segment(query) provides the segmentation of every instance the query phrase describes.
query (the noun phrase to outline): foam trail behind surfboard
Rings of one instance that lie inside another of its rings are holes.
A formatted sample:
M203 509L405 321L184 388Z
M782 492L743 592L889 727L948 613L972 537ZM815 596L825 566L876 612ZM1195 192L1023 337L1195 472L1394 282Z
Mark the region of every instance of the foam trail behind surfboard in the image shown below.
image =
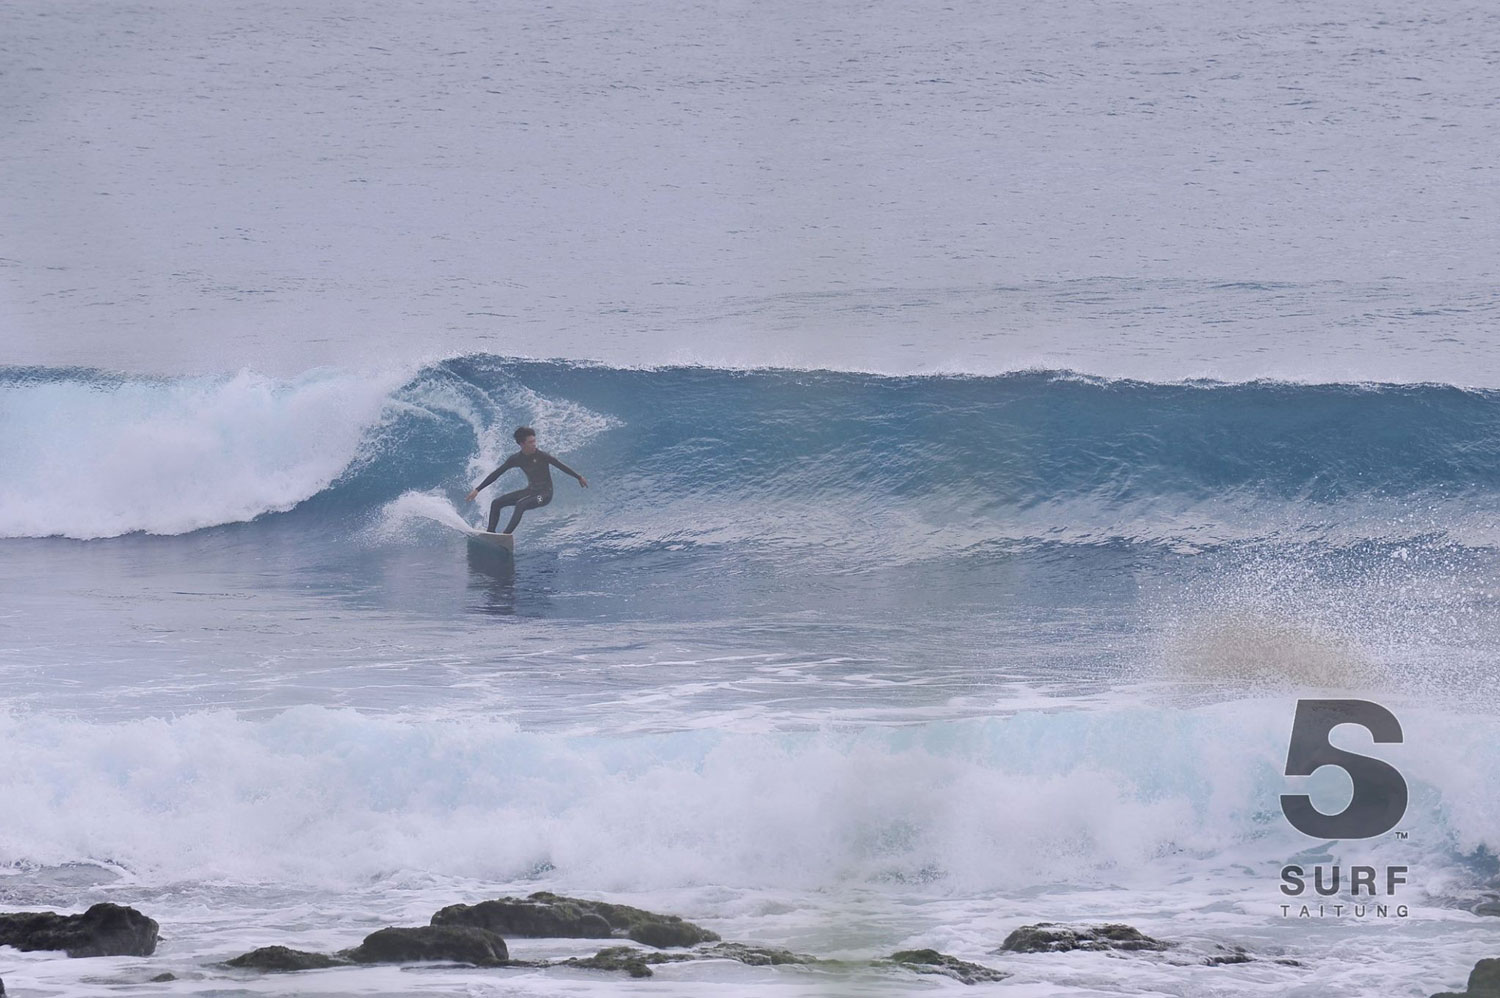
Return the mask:
M466 534L472 534L479 528L469 523L446 497L430 492L408 491L386 506L379 530L385 535L401 534L402 528L413 521L427 520Z

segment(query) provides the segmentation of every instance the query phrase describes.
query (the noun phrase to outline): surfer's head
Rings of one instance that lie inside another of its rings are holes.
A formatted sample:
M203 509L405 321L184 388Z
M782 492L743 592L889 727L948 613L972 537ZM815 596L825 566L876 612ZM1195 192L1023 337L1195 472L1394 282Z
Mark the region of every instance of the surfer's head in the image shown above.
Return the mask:
M516 429L513 435L516 442L521 447L524 452L530 453L536 450L536 433L531 427L523 426Z

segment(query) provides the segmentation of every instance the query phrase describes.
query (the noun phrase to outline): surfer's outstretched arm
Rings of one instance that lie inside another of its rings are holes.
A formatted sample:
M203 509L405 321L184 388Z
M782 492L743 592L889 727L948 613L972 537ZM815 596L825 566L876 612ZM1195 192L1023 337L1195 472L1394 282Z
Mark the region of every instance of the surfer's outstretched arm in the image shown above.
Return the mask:
M479 492L490 485L502 474L511 468L516 466L519 455L513 455L489 475L467 495L466 501L473 501Z
M575 471L550 454L546 454L547 460L550 464L566 474L577 479L582 487L587 488L588 484L586 478Z

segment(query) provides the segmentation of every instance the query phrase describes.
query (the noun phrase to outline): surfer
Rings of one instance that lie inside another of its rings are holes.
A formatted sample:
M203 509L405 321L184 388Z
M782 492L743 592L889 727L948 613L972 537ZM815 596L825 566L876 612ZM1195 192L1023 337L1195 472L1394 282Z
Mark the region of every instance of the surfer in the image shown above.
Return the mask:
M526 487L502 495L493 501L490 508L488 532L495 532L502 508L514 505L514 513L502 534L512 534L524 512L547 505L553 497L553 485L549 469L550 465L575 478L583 488L588 488L588 482L585 478L537 446L535 432L531 427L523 426L515 430L514 437L521 450L511 456L467 495L466 501L472 502L480 492L510 468L520 468L527 475L528 483Z

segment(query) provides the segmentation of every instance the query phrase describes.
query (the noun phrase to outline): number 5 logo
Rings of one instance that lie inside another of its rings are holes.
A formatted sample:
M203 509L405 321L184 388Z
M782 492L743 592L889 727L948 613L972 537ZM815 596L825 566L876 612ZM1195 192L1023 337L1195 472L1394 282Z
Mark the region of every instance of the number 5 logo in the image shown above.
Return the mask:
M1383 834L1398 825L1408 805L1408 786L1398 770L1383 761L1332 747L1328 737L1339 724L1357 724L1369 730L1376 743L1402 743L1403 735L1399 722L1389 710L1372 702L1360 700L1298 700L1285 771L1286 776L1309 776L1322 766L1331 765L1343 769L1353 781L1353 795L1346 809L1330 816L1315 809L1308 794L1283 794L1280 799L1284 815L1295 828L1312 837L1343 839L1369 838Z

